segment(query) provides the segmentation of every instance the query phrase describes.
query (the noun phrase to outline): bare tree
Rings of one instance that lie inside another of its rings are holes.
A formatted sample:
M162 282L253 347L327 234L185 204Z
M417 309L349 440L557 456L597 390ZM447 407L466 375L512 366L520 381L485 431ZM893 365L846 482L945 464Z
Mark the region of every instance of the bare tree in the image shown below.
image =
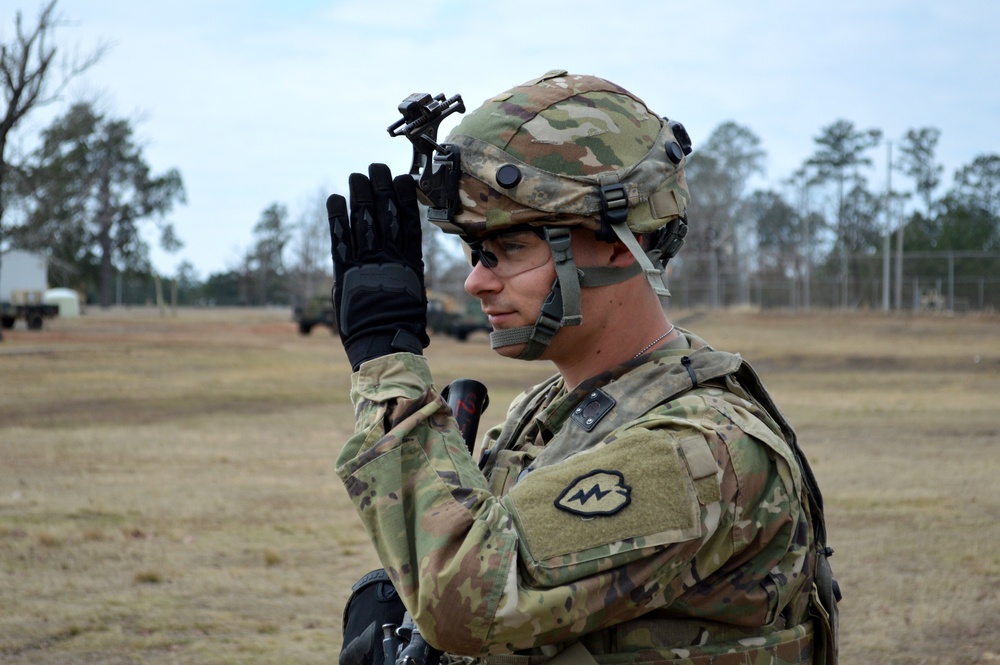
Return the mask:
M285 204L273 203L261 213L260 219L254 227L256 243L249 253L247 263L253 276L254 292L254 302L259 305L264 305L281 299L284 286L285 271L283 254L291 235L291 228L287 222L288 212Z
M13 130L35 109L55 101L70 82L100 60L107 48L101 44L89 54L64 60L60 72L55 71L57 48L52 42L53 32L63 24L55 9L58 0L50 0L42 9L34 27L25 26L21 11L15 12L14 35L9 44L0 37L0 80L6 105L0 120L0 251L4 248L5 213L8 206L7 195L11 188L11 181L21 170L21 166L16 159L8 156L8 144Z
M749 300L748 286L745 277L749 270L746 259L752 254L749 235L755 230L748 227L743 209L747 203L746 188L752 176L763 173L766 153L760 146L760 139L747 127L730 121L721 123L691 157L686 168L692 187L691 219L694 220L688 241L693 249L705 254L709 260L708 270L713 307L722 305L721 282L723 268L736 282L737 299L743 304Z
M306 206L294 225L290 246L291 260L288 270L288 287L293 304L302 305L332 286L329 226L325 204L326 195L320 189Z

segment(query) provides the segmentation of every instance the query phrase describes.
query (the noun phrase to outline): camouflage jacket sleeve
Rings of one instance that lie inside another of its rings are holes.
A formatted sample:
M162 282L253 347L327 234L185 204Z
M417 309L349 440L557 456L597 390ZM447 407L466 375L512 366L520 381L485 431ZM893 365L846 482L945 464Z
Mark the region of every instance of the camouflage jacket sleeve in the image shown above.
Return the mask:
M776 473L763 446L755 444L732 459L733 443L752 439L739 428L739 414L682 405L637 421L561 463L531 472L505 496L496 496L466 450L446 405L432 388L430 375L423 357L397 353L365 364L353 378L352 397L357 409L356 433L345 445L336 465L383 563L419 627L432 644L451 653L474 656L569 642L599 629L635 618L653 609L671 607L696 616L735 603L725 620L759 626L779 600L765 578L786 558L797 517L789 498L796 492L787 469ZM760 596L752 610L740 602L748 593Z

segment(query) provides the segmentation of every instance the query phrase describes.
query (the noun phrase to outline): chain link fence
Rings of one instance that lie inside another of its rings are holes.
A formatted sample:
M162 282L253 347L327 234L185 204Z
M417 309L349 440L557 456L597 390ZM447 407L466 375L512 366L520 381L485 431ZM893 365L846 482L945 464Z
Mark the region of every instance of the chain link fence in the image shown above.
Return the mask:
M671 305L682 308L744 306L766 308L803 309L816 308L885 309L913 311L932 310L959 312L967 311L1000 310L1000 253L976 252L913 252L904 254L901 264L895 254L890 259L888 272L882 255L854 256L847 260L811 266L801 262L767 270L740 270L728 258L695 253L679 256L668 265L667 284L672 294Z

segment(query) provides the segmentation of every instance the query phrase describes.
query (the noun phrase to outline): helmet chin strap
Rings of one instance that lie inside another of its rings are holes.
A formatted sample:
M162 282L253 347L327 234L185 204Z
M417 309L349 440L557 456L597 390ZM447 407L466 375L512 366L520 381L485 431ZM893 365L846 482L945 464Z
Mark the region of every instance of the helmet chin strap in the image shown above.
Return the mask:
M494 331L490 335L491 349L524 344L524 348L517 358L524 360L537 359L545 350L557 332L564 326L576 326L581 324L581 287L587 288L608 285L624 281L644 272L658 295L669 294L663 286L660 271L655 269L652 262L656 258L646 254L626 226L622 224L627 241L619 230L615 229L619 236L637 258L636 262L625 268L599 267L579 269L575 264L571 248L571 233L569 227L544 227L545 238L551 249L556 269L556 278L534 325L522 326ZM659 286L653 281L654 273Z
M545 239L551 249L556 271L556 278L534 325L498 330L490 334L491 349L522 344L526 346L519 355L518 359L529 360L536 359L544 352L554 335L564 326L580 325L582 318L580 311L580 277L573 258L571 246L571 230L567 227L544 227Z
M664 298L669 298L670 294L663 281L662 270L653 264L659 257L659 251L654 249L651 253L655 258L651 258L642 248L625 222L612 224L611 228L617 236L626 246L636 259L637 264L645 275L651 287L658 296Z

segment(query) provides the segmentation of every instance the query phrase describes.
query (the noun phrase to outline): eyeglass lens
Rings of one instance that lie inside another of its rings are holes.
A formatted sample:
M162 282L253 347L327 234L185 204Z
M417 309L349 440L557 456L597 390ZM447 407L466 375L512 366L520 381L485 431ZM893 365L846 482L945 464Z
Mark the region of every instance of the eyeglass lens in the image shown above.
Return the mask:
M551 257L551 252L547 242L530 230L519 230L476 241L468 245L470 262L474 267L479 261L500 277L510 277L544 265Z

